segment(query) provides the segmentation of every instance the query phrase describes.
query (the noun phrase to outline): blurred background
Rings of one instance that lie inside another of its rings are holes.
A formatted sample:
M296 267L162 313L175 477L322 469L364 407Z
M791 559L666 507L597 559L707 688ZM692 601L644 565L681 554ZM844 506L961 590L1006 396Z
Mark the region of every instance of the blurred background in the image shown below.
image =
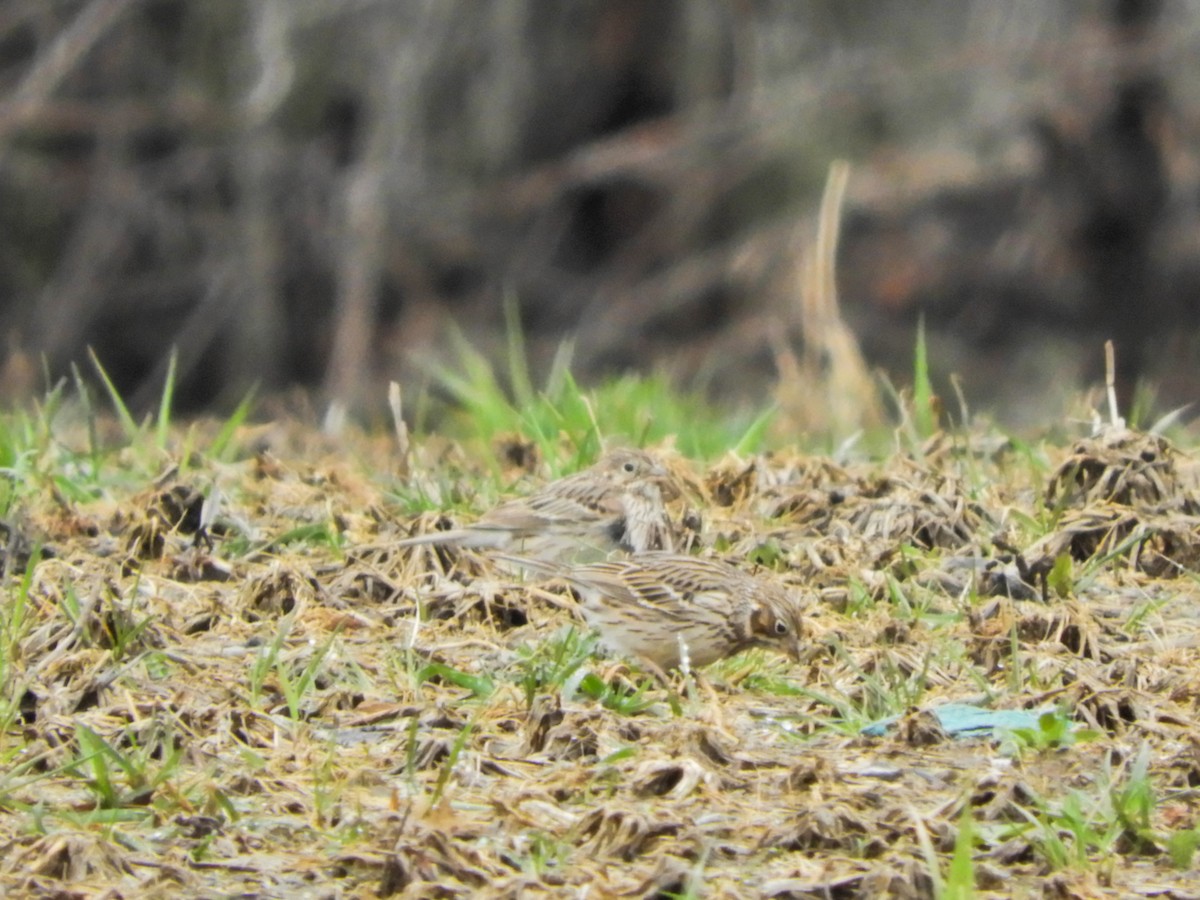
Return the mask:
M573 370L583 379L657 368L728 403L764 403L790 359L807 358L815 378L832 346L805 310L806 289L840 314L866 361L902 385L910 375L918 318L923 316L936 384L949 396L952 371L970 402L1017 426L1060 411L1062 398L1103 377L1103 340L1116 340L1120 391L1127 402L1140 380L1156 385L1161 409L1195 400L1200 377L1200 3L1180 0L402 0L3 0L0 12L0 391L15 400L85 359L89 345L134 405L156 401L172 346L179 350L180 400L193 410L226 406L255 382L271 393L299 385L361 414L382 408L388 379L418 392L429 386L431 366L454 363L454 331L489 355L504 351L506 307L519 317L535 372L544 371L564 338L574 338ZM850 166L831 227L817 227L834 161ZM836 263L836 278L811 287L823 253Z

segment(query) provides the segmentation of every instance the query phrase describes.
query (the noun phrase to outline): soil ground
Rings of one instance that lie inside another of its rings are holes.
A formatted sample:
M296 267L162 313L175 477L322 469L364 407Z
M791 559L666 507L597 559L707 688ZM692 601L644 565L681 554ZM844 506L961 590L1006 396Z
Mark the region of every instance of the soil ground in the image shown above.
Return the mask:
M562 585L523 583L475 552L392 546L401 536L468 521L486 504L474 486L489 463L425 443L402 462L386 439L361 437L333 443L297 429L271 428L254 436L255 450L232 460L128 451L106 463L114 477L86 491L68 467L42 470L43 489L19 502L7 524L0 794L0 893L36 897L933 897L991 897L1200 896L1194 865L1200 772L1197 563L1200 558L1200 498L1189 448L1114 427L1074 442L1023 445L989 434L943 434L875 461L790 453L671 464L687 487L673 514L693 546L788 583L807 606L808 652L799 664L758 650L662 687L630 662L596 652ZM955 735L949 704L1036 714L1023 728ZM513 495L529 490L542 475L509 469L501 481ZM894 715L879 735L862 729Z

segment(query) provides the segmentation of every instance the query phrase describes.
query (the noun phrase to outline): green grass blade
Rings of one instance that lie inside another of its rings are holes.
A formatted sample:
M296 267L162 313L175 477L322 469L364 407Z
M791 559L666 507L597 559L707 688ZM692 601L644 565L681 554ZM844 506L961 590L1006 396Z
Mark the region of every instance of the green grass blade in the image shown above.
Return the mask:
M974 840L974 823L971 813L971 805L966 803L959 818L958 831L953 854L949 866L942 896L946 900L968 900L975 896L975 877L973 864Z
M774 420L778 410L778 406L773 404L757 416L745 430L733 449L735 453L740 455L754 453L760 449L764 443L767 431Z
M429 663L418 672L416 678L416 684L420 685L435 678L439 678L451 684L471 691L474 696L482 698L487 698L495 691L495 685L492 679L483 675L474 675L460 671L442 663Z
M570 367L574 352L574 340L563 340L557 347L546 381L545 388L546 396L553 399L561 395L566 380L570 375Z
M209 449L210 454L215 458L224 462L228 462L233 438L237 430L246 420L252 407L257 389L257 385L251 387L221 428Z
M89 762L92 774L91 786L98 799L97 805L102 808L111 808L117 805L117 794L112 782L107 762L106 744L96 733L86 726L79 724L76 728L76 736L80 749L80 758L78 762Z
M520 319L519 302L514 291L510 289L504 293L504 310L506 329L508 365L512 393L517 409L527 409L531 407L535 399L523 331Z
M95 411L92 405L91 393L77 366L72 362L71 367L72 375L80 402L84 410L88 439L88 453L91 464L92 477L95 478L100 468L101 456Z
M136 440L140 429L120 394L100 362L94 350L89 346L88 351L92 363L102 381L109 396L126 437L130 441Z
M929 374L924 318L922 314L918 321L914 359L913 404L914 421L919 437L923 439L930 437L934 432L937 424L934 413L934 393Z
M158 412L156 427L156 445L159 450L166 450L171 421L173 397L175 388L177 369L177 349L172 347L168 362L168 366Z
M441 799L449 783L449 779L460 756L476 726L476 721L472 720L461 729L452 745L440 771L429 801L430 808L437 806Z

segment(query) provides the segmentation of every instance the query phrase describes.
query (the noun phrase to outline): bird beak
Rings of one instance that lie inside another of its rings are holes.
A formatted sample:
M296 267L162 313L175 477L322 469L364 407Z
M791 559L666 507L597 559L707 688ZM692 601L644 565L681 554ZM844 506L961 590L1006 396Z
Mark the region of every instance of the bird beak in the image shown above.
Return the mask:
M797 633L793 635L788 650L788 654L792 660L798 662L800 661L803 648L802 646L801 635Z
M790 658L794 661L800 662L804 649L804 640L806 633L805 623L798 609L797 608L793 617L794 626L791 633L791 638L788 643L787 652Z

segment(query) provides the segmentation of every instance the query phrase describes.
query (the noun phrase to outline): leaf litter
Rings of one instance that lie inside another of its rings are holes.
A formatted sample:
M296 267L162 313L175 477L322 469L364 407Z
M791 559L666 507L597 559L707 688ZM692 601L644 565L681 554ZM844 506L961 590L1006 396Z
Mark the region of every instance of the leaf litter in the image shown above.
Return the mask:
M466 511L407 511L397 487L441 499L456 475L415 464L401 475L378 440L335 446L297 430L239 465L203 460L89 499L31 498L7 524L3 768L0 777L0 889L14 896L581 897L931 897L944 888L965 812L972 823L971 874L977 896L1198 896L1186 847L1197 829L1200 758L1197 586L1200 510L1189 457L1160 436L1110 428L1032 463L991 435L950 434L879 463L790 453L671 464L684 488L672 509L689 546L771 571L804 598L810 645L799 664L757 650L664 688L627 660L604 658L554 585L528 584L475 551L392 545L409 534L470 521ZM950 704L1040 714L1044 727L955 739L934 713ZM498 468L530 485L538 454L513 440L499 448ZM1148 784L1154 801L1139 808L1128 798ZM473 462L443 447L457 473ZM204 504L219 492L219 512L206 518ZM878 737L862 729L889 720Z

